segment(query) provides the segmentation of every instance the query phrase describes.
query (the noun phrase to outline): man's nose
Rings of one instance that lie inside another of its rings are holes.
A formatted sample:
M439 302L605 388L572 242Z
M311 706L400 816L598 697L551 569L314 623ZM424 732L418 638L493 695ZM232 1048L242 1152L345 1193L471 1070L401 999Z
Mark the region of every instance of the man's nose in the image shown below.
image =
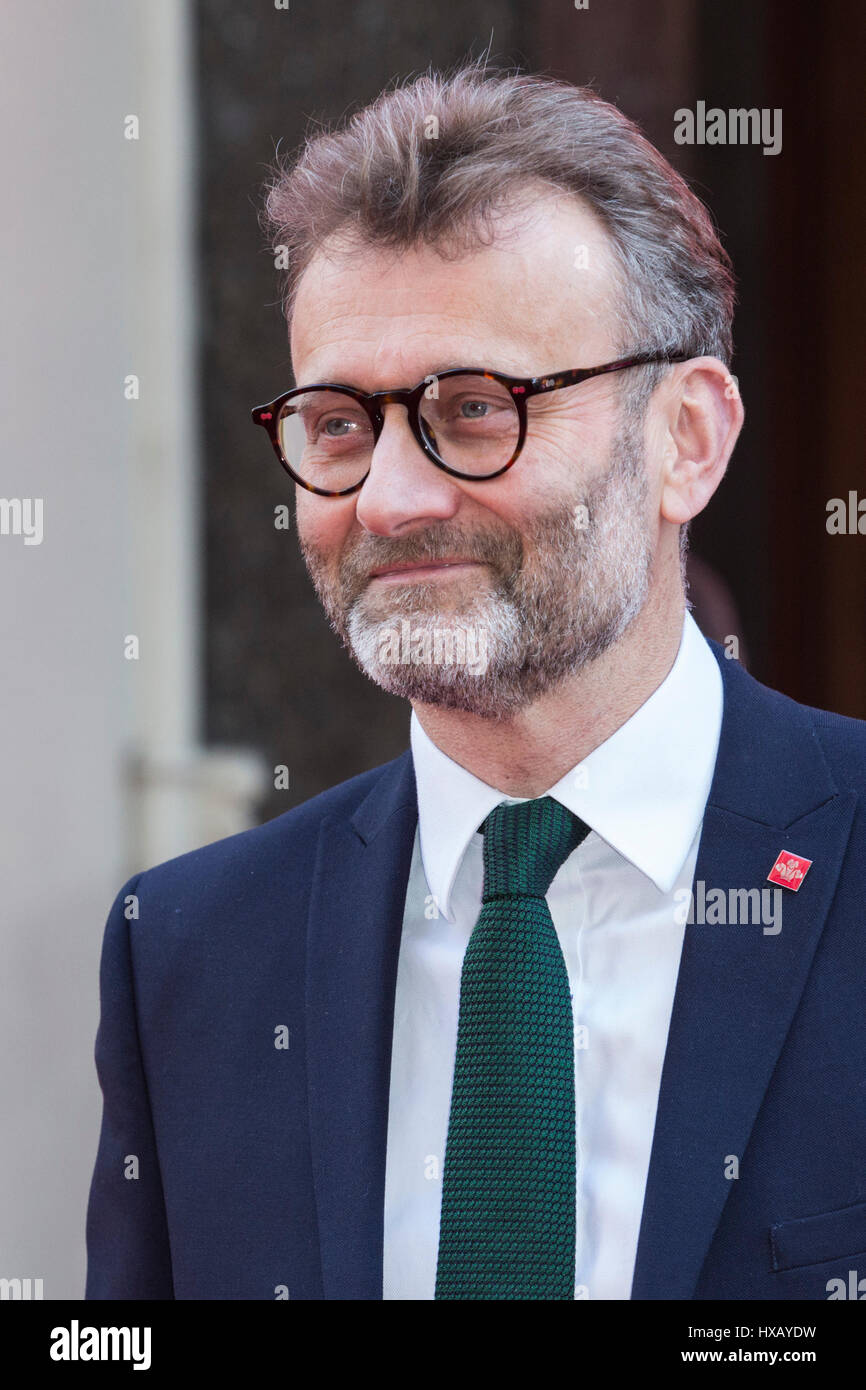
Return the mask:
M357 495L356 518L367 531L382 535L396 534L417 524L435 520L445 520L454 516L460 504L461 493L456 481L438 467L424 454L409 425L407 407L392 401L383 408L384 425L373 452L369 474Z

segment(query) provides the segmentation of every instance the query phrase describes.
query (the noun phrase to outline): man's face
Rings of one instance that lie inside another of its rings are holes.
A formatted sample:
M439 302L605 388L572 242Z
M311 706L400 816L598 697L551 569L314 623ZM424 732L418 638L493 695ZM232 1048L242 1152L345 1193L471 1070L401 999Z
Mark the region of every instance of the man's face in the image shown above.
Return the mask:
M647 600L659 523L656 488L645 467L643 428L623 414L621 374L612 374L530 400L527 440L514 467L496 479L470 482L450 476L425 457L410 432L405 407L389 403L368 476L358 494L328 499L297 488L297 525L306 563L329 618L363 669L383 688L422 704L440 705L492 718L509 715L579 670L616 642ZM604 230L583 204L547 193L504 223L493 244L450 262L423 246L400 255L367 246L318 254L301 277L292 324L292 356L298 385L335 380L369 392L411 386L452 366L482 367L525 377L613 360L618 356L612 264Z

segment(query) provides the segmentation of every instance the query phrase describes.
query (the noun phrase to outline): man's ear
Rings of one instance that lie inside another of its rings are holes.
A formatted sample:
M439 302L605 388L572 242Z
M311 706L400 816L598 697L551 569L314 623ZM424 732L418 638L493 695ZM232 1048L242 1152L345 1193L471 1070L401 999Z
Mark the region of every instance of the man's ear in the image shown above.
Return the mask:
M744 410L736 380L722 361L713 357L699 357L682 364L665 383L666 448L662 477L661 514L668 521L678 525L690 520L704 509L721 482L744 420Z

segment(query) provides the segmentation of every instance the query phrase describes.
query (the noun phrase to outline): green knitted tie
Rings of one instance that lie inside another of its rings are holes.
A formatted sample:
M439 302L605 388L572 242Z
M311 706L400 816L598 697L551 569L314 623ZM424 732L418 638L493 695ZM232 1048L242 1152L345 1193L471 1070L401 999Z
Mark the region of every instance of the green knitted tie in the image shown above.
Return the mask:
M484 886L481 911L467 947L462 970L457 1045L444 1171L435 1299L518 1299L561 1300L574 1298L576 1179L573 1020L567 971L545 896L560 866L589 832L590 828L550 796L515 804L500 803L483 823Z

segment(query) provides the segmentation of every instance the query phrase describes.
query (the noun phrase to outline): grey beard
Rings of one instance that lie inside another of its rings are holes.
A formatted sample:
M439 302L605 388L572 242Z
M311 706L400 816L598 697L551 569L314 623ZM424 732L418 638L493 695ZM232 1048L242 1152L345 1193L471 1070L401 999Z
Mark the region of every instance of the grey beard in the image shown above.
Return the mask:
M489 720L507 718L585 667L616 643L646 603L653 560L647 520L648 491L640 421L626 421L612 450L613 465L581 498L533 520L522 532L465 534L445 524L396 542L365 536L334 584L318 551L302 546L313 581L330 620L360 668L384 690L411 701L463 711ZM365 581L371 567L393 561L443 558L454 553L490 564L494 582L459 604L447 603L438 583L417 583L378 599L388 611L372 613Z

